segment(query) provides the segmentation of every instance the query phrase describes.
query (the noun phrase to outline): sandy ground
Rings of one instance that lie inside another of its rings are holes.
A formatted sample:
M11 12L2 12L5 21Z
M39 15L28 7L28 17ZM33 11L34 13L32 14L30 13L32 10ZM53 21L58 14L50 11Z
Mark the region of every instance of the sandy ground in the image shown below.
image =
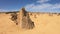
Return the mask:
M60 34L60 16L55 15L51 16L47 15L49 14L46 14L42 15L44 14L36 15L36 17L33 16L35 15L30 15L31 20L34 22L35 26L33 29L27 30L23 30L19 28L19 26L14 23L10 18L11 18L10 14L5 15L7 14L0 14L0 34Z

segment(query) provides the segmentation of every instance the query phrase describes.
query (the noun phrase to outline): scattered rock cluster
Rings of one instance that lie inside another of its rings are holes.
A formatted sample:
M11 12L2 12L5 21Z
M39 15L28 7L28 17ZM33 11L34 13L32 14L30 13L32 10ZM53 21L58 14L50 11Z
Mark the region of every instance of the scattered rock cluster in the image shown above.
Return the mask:
M15 13L12 13L11 16L11 20L15 22L13 23L16 23L16 25L21 25L19 26L23 29L33 29L34 25L34 23L30 18L28 12L24 10L26 9L22 8L20 12L18 13L20 14Z

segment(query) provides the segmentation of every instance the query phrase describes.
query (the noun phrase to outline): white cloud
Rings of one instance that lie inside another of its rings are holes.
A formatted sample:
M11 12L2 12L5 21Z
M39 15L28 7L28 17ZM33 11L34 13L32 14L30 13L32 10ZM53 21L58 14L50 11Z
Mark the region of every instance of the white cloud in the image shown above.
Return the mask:
M1 12L7 11L7 10L0 9L0 13Z
M60 4L54 4L44 3L42 2L48 2L50 0L41 0L39 1L43 3L37 5L34 4L34 3L26 5L25 7L27 11L33 11L33 12L35 11L40 12L38 11L43 12L60 12L59 8L60 10Z
M49 1L51 0L38 0L37 3L44 3Z
M57 9L60 9L60 4L54 4L56 5L45 3L47 4L43 4L39 5L41 4L37 5L31 4L30 5L26 5L25 7L27 11L37 11L46 12L50 11L48 12L55 12L60 11L60 10Z

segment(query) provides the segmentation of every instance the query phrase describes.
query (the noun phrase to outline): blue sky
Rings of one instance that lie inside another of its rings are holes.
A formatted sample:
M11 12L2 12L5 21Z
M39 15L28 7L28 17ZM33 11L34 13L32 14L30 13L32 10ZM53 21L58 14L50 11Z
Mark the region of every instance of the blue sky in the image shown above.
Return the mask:
M40 12L60 12L60 0L0 0L0 11L16 11L23 7L25 7L27 11Z

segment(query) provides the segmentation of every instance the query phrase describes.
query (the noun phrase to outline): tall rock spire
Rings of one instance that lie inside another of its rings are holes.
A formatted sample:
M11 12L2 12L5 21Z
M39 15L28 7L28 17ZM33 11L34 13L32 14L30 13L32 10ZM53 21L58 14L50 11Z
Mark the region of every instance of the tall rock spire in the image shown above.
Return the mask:
M21 8L20 12L19 10L18 19L17 20L20 28L22 27L22 23L23 19L22 21L24 14L26 17L26 13L25 8Z
M34 26L34 24L31 20L28 13L25 9L26 8L22 8L19 13L18 18L18 24L20 28L25 29L32 29Z

